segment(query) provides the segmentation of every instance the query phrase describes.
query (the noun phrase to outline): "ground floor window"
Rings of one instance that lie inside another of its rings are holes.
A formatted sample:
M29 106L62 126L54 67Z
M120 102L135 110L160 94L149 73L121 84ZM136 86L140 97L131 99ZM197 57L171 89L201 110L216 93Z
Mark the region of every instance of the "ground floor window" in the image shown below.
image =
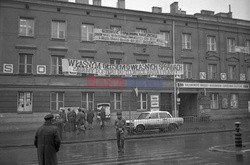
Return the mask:
M111 103L113 104L113 108L117 110L123 109L122 108L122 94L120 93L111 93Z
M32 112L32 102L33 98L31 97L33 97L32 92L18 92L18 107L17 111L21 113L24 112Z
M236 94L230 94L230 107L234 109L237 108L238 108L238 95Z
M51 92L50 101L50 110L52 111L56 111L60 109L62 107L64 107L64 92Z
M219 109L219 94L217 93L211 93L210 100L210 108L213 109Z
M139 96L137 100L137 109L140 110L146 110L147 108L147 93L139 93Z
M87 110L94 110L94 93L92 92L83 92L82 95L81 104L82 108L85 108Z

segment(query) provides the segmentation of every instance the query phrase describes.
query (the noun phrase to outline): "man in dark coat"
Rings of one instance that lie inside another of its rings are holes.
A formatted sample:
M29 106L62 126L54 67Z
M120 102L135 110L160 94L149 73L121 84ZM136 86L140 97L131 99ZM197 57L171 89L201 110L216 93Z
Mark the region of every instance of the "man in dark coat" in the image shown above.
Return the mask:
M93 129L93 124L92 126L94 115L93 111L90 109L87 113L87 120L89 128L89 129Z
M57 165L57 152L58 152L60 147L61 141L59 134L58 128L56 126L52 125L53 115L51 114L49 114L44 117L45 121L44 125L40 127L37 131L35 135L34 145L35 145L37 149L38 159L39 165Z
M101 119L101 129L104 129L105 125L105 121L106 117L105 108L103 107L102 106L100 115Z
M68 111L67 115L70 128L70 132L73 132L71 131L75 132L75 128L76 114L74 110L72 110L68 109Z
M67 122L67 118L65 110L66 109L62 109L60 113L60 117L62 121L63 125L63 130L65 133L65 127Z
M115 124L116 132L117 140L118 152L121 153L119 152L123 153L124 151L124 144L125 138L124 133L126 124L126 120L123 118L122 117L122 112L118 111L117 114L117 119L115 120Z
M77 130L76 134L80 134L78 133L85 131L85 113L83 113L83 111L79 108L78 110L78 114L76 116L76 120Z

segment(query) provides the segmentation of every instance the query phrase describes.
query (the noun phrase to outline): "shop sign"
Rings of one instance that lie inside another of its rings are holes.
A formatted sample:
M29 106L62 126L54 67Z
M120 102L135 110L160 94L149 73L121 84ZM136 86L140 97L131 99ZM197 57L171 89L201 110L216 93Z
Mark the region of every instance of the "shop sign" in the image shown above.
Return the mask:
M37 74L46 74L46 65L37 65Z
M224 73L221 73L221 80L226 80L227 78L226 74L227 75L228 74Z
M3 64L3 73L13 73L13 64Z
M151 107L155 107L153 108L159 107L159 95L151 95Z
M183 73L183 64L163 64L165 63L159 64L152 63L130 64L114 64L104 63L93 61L84 60L70 59L62 59L62 70L65 74L80 73L99 75L104 75L102 76L109 75L118 75L122 76L133 75L156 75L154 76L161 75L182 75Z
M235 47L235 52L244 53L249 54L250 52L249 51L250 47L236 46Z
M157 45L159 46L166 47L168 43L168 41L166 41L164 35L162 34L145 33L133 32L129 32L119 31L112 29L94 29L94 40L101 41L105 41L120 42L138 44Z
M240 75L240 81L245 81L246 79L246 75L242 73Z
M191 83L179 82L178 85L179 88L216 88L231 89L249 89L249 84L231 84L215 83Z
M206 79L206 72L200 72L200 79Z

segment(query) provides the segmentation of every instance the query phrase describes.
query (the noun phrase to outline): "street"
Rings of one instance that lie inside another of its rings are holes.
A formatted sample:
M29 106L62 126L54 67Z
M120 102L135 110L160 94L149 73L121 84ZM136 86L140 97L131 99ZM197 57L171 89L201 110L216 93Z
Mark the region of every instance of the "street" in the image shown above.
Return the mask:
M63 164L67 165L72 164L137 164L172 164L176 165L189 164L216 164L235 165L250 164L250 152L244 153L242 157L238 157L233 153L215 152L209 151L209 147L220 145L233 144L234 142L234 132L225 132L223 133L215 133L191 135L184 136L166 137L131 140L127 140L125 146L125 154L119 154L117 152L116 141L112 140L111 141L83 143L67 144L62 145L58 154L59 164ZM0 161L2 165L18 165L37 164L37 160L36 149L33 147L26 147L20 148L11 148L1 149L0 154ZM249 142L250 138L250 132L244 132L242 136L243 142Z

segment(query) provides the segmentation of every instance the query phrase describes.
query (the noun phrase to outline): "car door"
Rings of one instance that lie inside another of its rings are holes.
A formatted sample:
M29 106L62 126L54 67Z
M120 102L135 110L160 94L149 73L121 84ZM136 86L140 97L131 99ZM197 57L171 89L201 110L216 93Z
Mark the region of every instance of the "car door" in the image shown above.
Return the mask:
M159 119L159 114L157 113L151 113L149 116L147 123L147 129L153 129L158 128L159 122L160 122Z
M169 124L169 119L168 121L169 115L165 112L160 112L159 115L161 122L161 128L167 128L167 127Z

